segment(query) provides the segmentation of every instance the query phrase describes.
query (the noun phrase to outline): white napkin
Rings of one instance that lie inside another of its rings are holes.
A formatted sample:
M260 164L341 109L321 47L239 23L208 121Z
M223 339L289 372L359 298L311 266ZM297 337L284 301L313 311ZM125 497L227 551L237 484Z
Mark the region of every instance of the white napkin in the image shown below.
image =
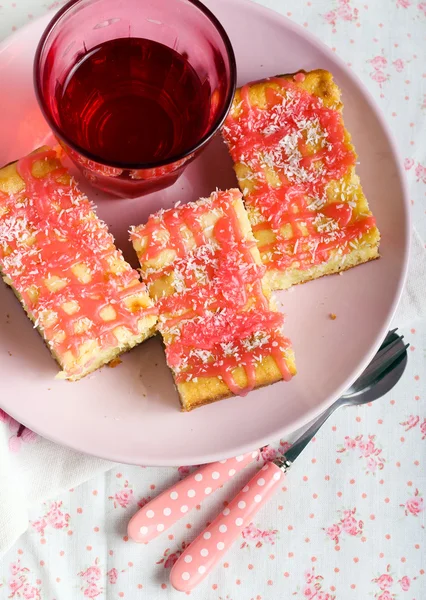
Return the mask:
M415 322L426 317L426 252L425 245L417 231L414 229L412 235L410 254L410 259L406 283L401 299L392 322L394 326L402 327Z
M28 506L45 500L73 487L114 466L114 463L91 456L79 453L51 442L25 429L18 439L19 424L0 409L0 556L7 551L28 527Z
M32 503L40 502L89 479L98 473L112 468L114 463L76 452L39 437L25 429L18 438L19 424L0 410L0 556L9 549L28 526L28 508ZM393 321L394 325L402 327L426 316L426 251L419 234L413 231L409 272L404 292Z

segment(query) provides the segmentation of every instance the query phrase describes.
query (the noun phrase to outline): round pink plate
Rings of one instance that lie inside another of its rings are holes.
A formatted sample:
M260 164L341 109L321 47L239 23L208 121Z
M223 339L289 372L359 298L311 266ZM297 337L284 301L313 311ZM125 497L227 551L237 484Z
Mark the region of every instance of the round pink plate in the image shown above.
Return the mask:
M409 240L409 208L396 150L382 117L364 87L332 52L289 20L258 5L242 0L207 0L207 4L221 21L232 40L237 60L239 84L280 73L323 68L331 71L343 92L345 120L360 157L359 174L382 235L381 259L339 275L323 278L278 295L287 317L286 332L294 344L299 374L289 383L281 383L250 393L247 397L225 400L186 414L181 412L171 376L166 366L160 339L152 339L122 357L122 363L116 369L106 368L74 384L53 379L58 369L37 332L32 327L10 289L0 284L0 406L16 419L45 437L81 451L122 462L150 465L179 465L204 463L243 453L282 436L310 420L344 391L368 363L385 334L402 289L407 263ZM49 132L37 107L32 86L32 63L36 46L51 14L18 31L0 47L0 165L13 161L49 139ZM172 188L139 199L127 200L109 199L89 187L84 189L97 205L99 214L108 223L126 257L135 264L127 233L130 225L142 223L152 211L208 195L212 190L237 185L224 143L217 137ZM329 318L330 312L337 315L336 321Z

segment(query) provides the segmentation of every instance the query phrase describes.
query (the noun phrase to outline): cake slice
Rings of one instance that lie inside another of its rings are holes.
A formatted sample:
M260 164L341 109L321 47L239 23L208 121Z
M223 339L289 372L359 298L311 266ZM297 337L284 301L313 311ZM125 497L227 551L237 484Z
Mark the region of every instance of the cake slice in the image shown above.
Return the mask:
M0 169L0 271L5 282L10 285L47 344L62 370L59 376L71 380L77 380L113 359L121 352L136 345L152 334L157 320L154 307L138 274L123 258L106 226L94 213L93 207L61 164L54 150L43 148L30 155Z
M344 127L339 89L329 72L321 70L274 77L246 85L237 90L232 107L222 131L234 162L234 166L260 253L267 270L265 277L272 289L283 289L321 276L338 272L379 257L380 235L355 171L356 157L350 134Z
M240 193L236 189L222 192L214 192L210 197L152 215L146 224L134 228L131 237L141 265L141 273L159 313L159 328L165 344L167 362L173 373L184 412L235 394L243 395L251 389L270 384L282 379L288 380L295 372L294 356L289 342L282 334L283 315L271 309L269 289L262 281L264 271Z

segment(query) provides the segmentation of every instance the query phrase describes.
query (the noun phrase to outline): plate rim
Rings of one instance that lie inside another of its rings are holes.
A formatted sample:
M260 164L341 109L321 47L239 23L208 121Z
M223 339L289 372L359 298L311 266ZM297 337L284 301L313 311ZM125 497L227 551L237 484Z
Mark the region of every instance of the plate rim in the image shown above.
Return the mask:
M233 4L239 5L243 11L249 5L251 10L257 12L264 18L274 19L275 25L278 21L283 28L290 30L303 39L308 40L311 45L317 48L328 58L339 66L350 80L361 92L379 124L396 165L396 174L400 182L402 193L402 203L405 215L403 257L402 267L398 276L396 292L389 309L383 319L383 325L371 346L371 351L367 352L356 369L352 371L339 388L322 402L292 421L290 429L284 425L279 426L266 437L262 436L249 443L240 444L234 448L231 455L226 450L225 454L219 451L209 453L207 462L214 462L235 455L246 453L271 442L306 425L330 405L361 374L376 352L386 334L402 295L407 276L410 253L412 222L408 190L408 183L403 170L400 154L395 138L381 110L367 86L346 64L342 58L313 34L281 13L251 0L232 0ZM7 408L6 412L12 417L44 438L74 451L107 460L129 464L143 464L147 466L189 466L199 462L197 458L182 455L178 461L163 458L147 461L134 456L111 452L89 453L76 444L65 442L50 432L45 432L42 427L34 429L21 415ZM42 20L47 24L55 11L50 11L19 28L0 43L0 54L4 51L31 28L35 28ZM214 0L207 0L208 7L214 14Z

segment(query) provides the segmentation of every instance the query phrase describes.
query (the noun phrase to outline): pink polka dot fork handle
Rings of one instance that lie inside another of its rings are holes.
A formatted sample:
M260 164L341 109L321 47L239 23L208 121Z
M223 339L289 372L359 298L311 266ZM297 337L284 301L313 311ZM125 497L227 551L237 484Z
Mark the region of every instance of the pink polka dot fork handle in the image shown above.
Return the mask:
M243 469L254 460L259 457L259 451L255 451L243 455L213 463L207 464L202 467L159 495L144 506L133 516L128 525L128 535L133 541L141 543L148 543L170 527L189 511L202 502L204 498L226 483L239 471Z
M245 526L249 524L257 512L268 500L282 483L285 471L288 466L284 461L279 467L273 462L269 462L260 470L219 515L190 545L182 554L173 567L170 576L171 583L175 589L185 592L191 591L208 575L239 536Z

